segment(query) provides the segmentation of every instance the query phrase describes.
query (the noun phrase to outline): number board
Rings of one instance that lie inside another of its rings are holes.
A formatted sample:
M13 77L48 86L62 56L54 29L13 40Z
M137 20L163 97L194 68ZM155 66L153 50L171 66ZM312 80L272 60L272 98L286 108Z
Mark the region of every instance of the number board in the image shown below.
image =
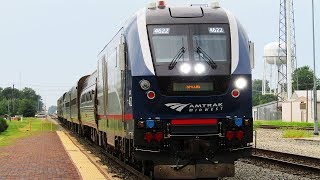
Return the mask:
M154 28L153 30L153 34L158 35L165 34L169 34L170 32L170 28Z
M208 29L210 34L224 34L225 32L224 28L220 27L209 27Z

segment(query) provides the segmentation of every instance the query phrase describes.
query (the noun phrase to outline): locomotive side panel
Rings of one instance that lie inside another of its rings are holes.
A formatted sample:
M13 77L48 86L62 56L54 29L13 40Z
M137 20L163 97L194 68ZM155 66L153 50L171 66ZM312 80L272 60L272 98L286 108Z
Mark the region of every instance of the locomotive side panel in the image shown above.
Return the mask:
M124 118L125 120L123 104L124 104L123 98L124 96L123 91L125 86L123 81L125 73L121 71L120 64L120 52L119 46L122 40L122 30L120 30L107 45L104 49L99 55L100 59L98 67L100 71L99 75L98 88L98 104L99 130L106 133L108 145L109 144L113 146L120 141L122 141L121 137L125 137L124 124ZM100 106L104 106L105 111L103 112ZM102 94L105 94L105 97L103 98Z

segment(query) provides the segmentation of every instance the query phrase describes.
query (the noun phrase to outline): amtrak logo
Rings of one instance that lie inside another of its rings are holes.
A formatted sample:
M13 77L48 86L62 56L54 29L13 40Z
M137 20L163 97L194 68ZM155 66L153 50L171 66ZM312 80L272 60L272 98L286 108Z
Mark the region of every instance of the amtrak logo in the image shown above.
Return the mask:
M164 105L166 105L166 106L171 108L172 109L178 111L176 112L181 112L184 108L191 104L192 103L187 104L173 103L169 103Z
M182 112L184 109L188 107L188 112L213 112L222 111L223 109L223 103L219 103L203 104L194 104L190 103L186 104L176 103L167 103L169 104L164 104L168 107L178 112Z

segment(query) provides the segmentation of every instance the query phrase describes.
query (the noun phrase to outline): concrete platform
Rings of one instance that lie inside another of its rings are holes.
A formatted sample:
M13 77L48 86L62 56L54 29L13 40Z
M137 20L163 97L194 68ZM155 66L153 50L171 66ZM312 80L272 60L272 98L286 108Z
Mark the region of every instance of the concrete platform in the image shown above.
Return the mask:
M64 147L69 156L79 172L81 176L84 180L88 179L93 179L97 180L101 179L109 179L109 177L98 169L90 159L80 150L78 146L72 142L68 136L62 131L57 131L58 136L59 136Z

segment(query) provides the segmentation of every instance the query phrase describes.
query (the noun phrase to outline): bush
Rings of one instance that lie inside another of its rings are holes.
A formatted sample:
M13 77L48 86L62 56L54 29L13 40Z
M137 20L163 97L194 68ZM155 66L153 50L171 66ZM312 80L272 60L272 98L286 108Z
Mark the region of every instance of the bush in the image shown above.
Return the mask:
M2 119L0 119L0 133L4 131L8 128L8 123L7 125L6 120Z
M286 138L305 138L312 137L312 135L313 135L311 131L300 130L286 129L288 130L284 130L283 133L283 137Z

